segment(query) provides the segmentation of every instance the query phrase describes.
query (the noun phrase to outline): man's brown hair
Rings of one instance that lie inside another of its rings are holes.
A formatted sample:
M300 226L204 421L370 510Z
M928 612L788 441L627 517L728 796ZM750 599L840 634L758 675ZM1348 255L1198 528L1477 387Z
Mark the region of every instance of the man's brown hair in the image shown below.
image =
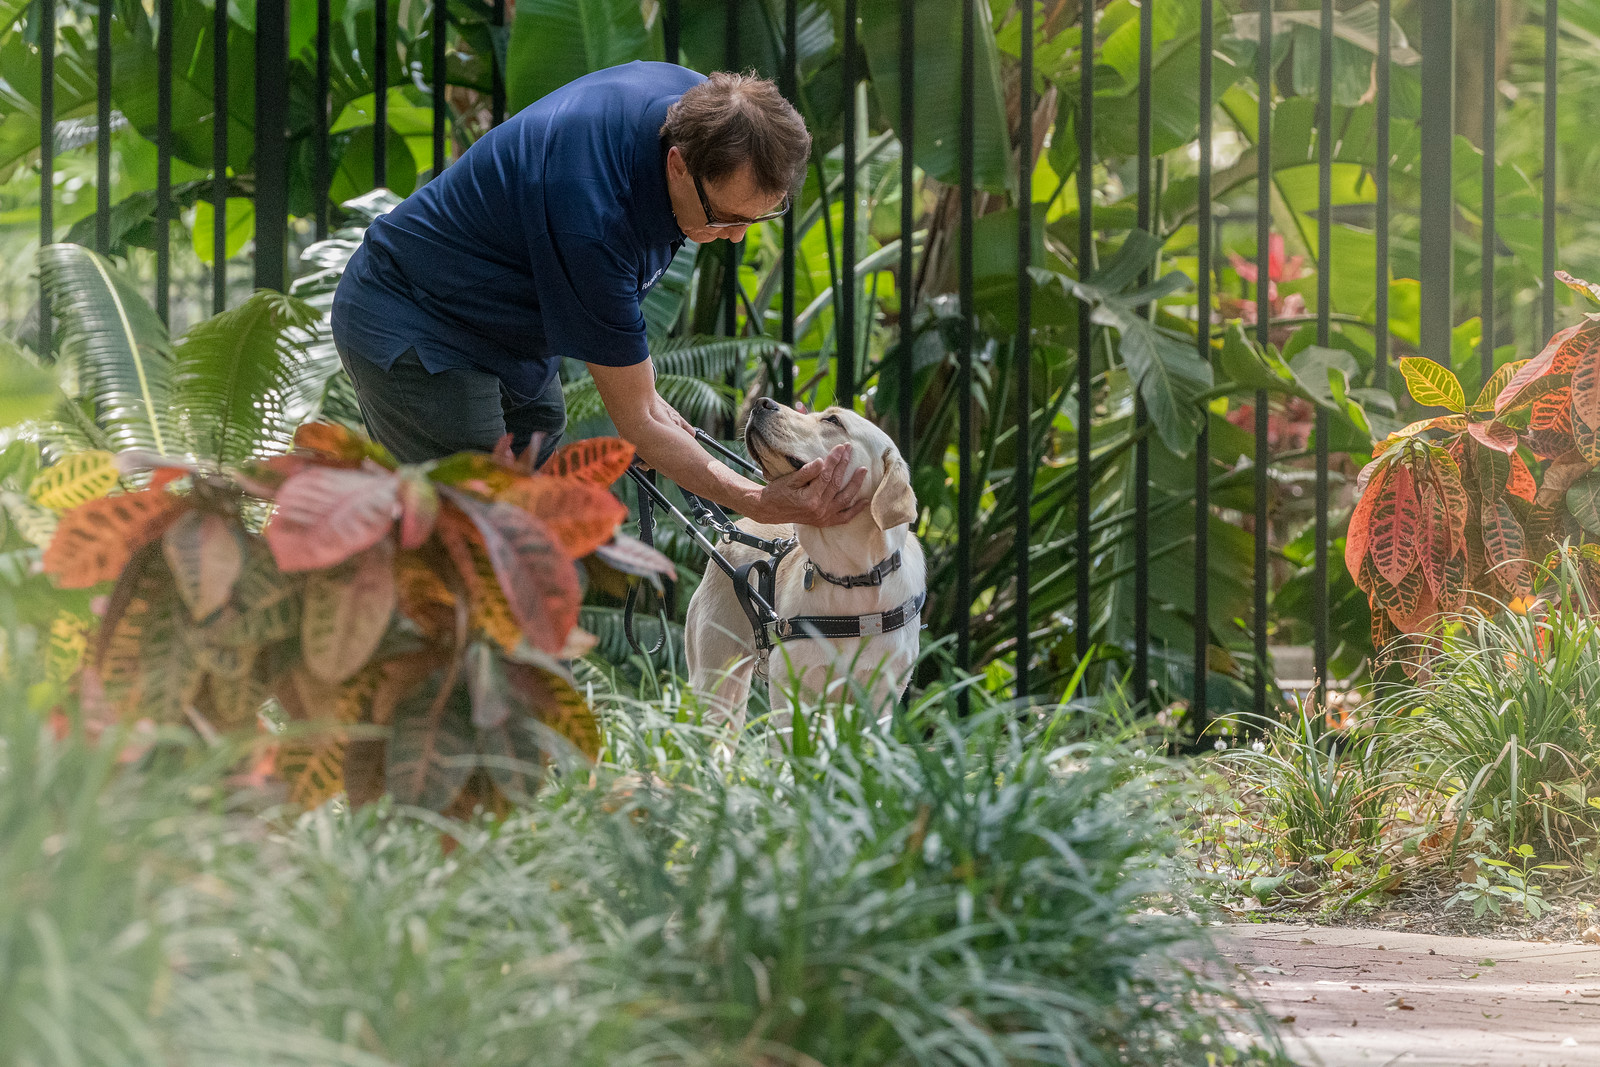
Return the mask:
M801 117L772 82L749 73L714 72L703 82L690 89L670 107L660 133L664 147L677 146L690 173L705 181L719 181L750 165L757 187L764 193L793 193L803 180L812 140Z

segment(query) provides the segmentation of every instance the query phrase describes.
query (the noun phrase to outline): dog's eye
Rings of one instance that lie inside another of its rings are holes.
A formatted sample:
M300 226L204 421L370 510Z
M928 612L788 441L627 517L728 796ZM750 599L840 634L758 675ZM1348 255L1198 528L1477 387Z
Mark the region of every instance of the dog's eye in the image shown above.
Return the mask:
M834 425L843 428L843 420L837 415L829 415L824 418L823 421Z

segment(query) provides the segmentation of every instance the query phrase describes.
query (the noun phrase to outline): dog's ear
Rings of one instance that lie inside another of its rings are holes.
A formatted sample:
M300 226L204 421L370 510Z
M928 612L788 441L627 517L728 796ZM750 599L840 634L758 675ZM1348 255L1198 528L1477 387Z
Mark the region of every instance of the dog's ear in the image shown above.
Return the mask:
M871 512L875 523L880 529L886 531L894 527L914 522L918 514L916 501L909 479L909 470L892 448L884 450L882 457L884 473L872 497Z

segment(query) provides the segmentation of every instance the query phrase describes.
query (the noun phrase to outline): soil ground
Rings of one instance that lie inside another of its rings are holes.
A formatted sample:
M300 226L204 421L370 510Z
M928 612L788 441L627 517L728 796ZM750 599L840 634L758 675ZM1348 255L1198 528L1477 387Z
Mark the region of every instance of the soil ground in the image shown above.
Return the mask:
M1223 933L1222 948L1244 987L1277 1018L1297 1062L1328 1067L1367 1065L1428 1065L1432 1067L1600 1067L1600 945L1444 936L1396 930L1266 923L1230 925Z

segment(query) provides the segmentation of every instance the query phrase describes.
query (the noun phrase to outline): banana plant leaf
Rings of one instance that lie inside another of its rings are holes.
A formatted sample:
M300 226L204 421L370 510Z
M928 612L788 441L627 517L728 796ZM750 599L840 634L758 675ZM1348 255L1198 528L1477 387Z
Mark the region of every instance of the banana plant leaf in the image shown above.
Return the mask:
M921 0L916 4L914 85L915 93L914 153L917 165L934 179L951 184L958 182L961 105L962 4L972 4L976 23L974 141L974 176L977 186L994 193L1016 190L1017 184L999 55L990 18L990 5L984 0ZM899 0L863 0L860 6L862 44L881 114L898 117L900 111Z

